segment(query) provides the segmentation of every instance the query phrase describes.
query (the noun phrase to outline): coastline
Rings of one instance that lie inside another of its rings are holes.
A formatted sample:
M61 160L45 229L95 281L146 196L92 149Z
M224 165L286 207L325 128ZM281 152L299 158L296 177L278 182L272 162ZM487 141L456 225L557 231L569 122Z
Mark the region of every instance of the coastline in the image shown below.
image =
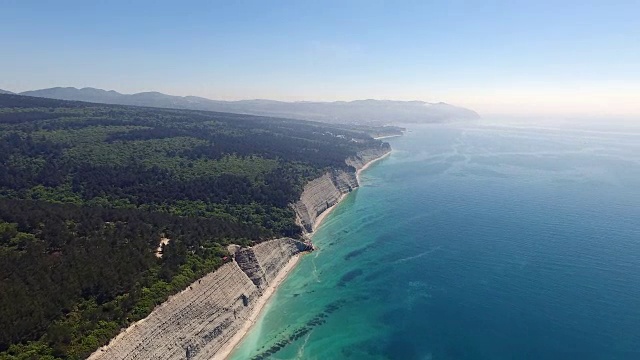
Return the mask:
M335 208L339 204L343 201L345 197L351 193L346 194L342 194L336 203L327 209L319 215L317 217L314 222L313 226L314 232L316 231L323 221ZM361 172L365 170L373 164L378 161L383 159L388 156L392 152L389 152L381 156L368 162L360 169L356 170L356 178L358 183L360 187L360 178Z
M238 344L240 343L253 327L265 306L269 300L273 295L279 286L286 278L289 273L294 269L301 257L301 254L296 254L290 258L285 267L281 270L273 281L268 285L263 294L260 295L252 311L244 321L243 325L236 333L212 358L212 360L223 360L228 358L235 349Z
M339 204L343 201L345 197L351 193L345 193L347 194L342 194L336 203L328 208L319 215L316 218L313 225L314 232L316 231L323 221L335 208ZM358 183L360 187L360 176L361 172L365 170L374 163L388 156L392 152L388 152L381 156L368 162L361 168L356 171L356 178Z
M359 185L360 187L360 178L361 172L362 172L378 161L383 159L390 155L392 151L389 151L383 155L368 162L360 169L356 171L356 177Z
M249 316L244 322L241 328L236 333L212 358L212 360L227 360L240 343L251 330L264 309L265 306L276 291L281 283L285 280L290 272L294 269L301 257L302 253L293 256L282 270L278 274L272 283L267 288L257 301L254 308ZM309 235L311 237L315 232L329 213L330 213L351 193L347 193L340 196L337 202L321 213L315 220L313 226L313 233ZM361 168L356 171L356 177L360 187L360 174L374 163L388 156L392 152L390 151L379 157L368 162Z
M318 228L326 217L334 210L339 203L341 203L348 194L342 194L335 204L334 204L328 208L319 215L316 218L313 225L314 233ZM309 234L311 235L310 238L313 234Z
M402 134L399 134L395 135L388 135L377 137L373 137L373 139L378 140L389 138L397 137L402 136Z

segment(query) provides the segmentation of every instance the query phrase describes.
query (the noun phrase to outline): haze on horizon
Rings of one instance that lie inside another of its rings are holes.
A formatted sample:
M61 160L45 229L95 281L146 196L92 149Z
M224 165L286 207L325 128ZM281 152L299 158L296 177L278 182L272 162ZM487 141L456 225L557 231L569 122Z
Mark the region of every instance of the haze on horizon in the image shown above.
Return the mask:
M305 2L249 2L194 1L184 4L168 1L107 2L4 0L0 17L0 40L2 45L0 88L16 92L58 86L93 87L130 93L152 90L174 95L192 95L215 99L230 100L259 98L289 101L322 101L370 99L441 101L470 108L484 115L534 116L538 115L639 117L640 111L640 29L637 25L640 1L498 1L494 2L434 1L391 2L387 1Z

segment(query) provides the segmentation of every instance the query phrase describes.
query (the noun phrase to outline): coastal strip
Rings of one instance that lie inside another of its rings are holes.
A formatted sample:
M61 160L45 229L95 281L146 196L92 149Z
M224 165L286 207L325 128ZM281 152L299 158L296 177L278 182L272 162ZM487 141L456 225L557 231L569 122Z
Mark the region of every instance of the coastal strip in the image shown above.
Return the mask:
M187 289L171 297L155 309L142 321L133 324L107 345L93 353L88 359L125 359L129 360L156 359L211 359L247 324L251 323L252 314L259 312L266 299L294 266L300 253L310 250L309 245L299 240L288 238L281 238L263 242L252 247L239 249L234 252L234 259L190 285ZM260 300L265 295L265 300Z
M301 254L297 254L292 256L285 266L281 269L272 283L268 285L263 294L259 297L254 306L253 310L245 320L242 326L228 342L224 344L222 348L213 356L212 360L222 360L228 358L236 347L244 338L249 332L255 324L262 311L281 283L285 280L288 275L295 267L300 259Z
M234 336L219 352L213 359L226 359L232 353L235 348L250 331L261 314L264 307L280 285L286 278L290 271L294 268L301 256L297 255L292 258L287 267L283 268L278 275L278 279L261 297L256 305L256 309L246 321L242 328ZM342 193L335 203L324 210L315 218L312 227L312 231L316 231L325 218L336 208L338 204L344 200L349 193ZM366 158L367 162L356 170L356 177L359 187L359 179L360 173L376 162L388 156L391 152L387 152L375 158Z
M250 332L266 305L281 283L285 280L288 275L296 266L300 258L300 254L294 255L286 266L281 270L273 284L268 288L255 305L256 307L252 314L247 319L240 330L224 346L213 358L213 360L223 360L228 358L246 335ZM335 203L324 210L317 216L313 224L313 231L317 230L325 218L336 208L338 204L344 200L349 193L343 193ZM366 163L356 170L356 177L359 181L360 174L374 163L388 156L391 152L389 151L377 157L373 158L367 158Z
M331 206L318 215L313 224L314 231L317 230L323 221L337 206L340 203L344 200L349 193L346 193L341 195L338 199L336 203ZM360 186L360 176L362 172L368 168L373 164L381 160L390 155L390 152L388 152L376 158L370 160L366 163L360 168L356 170L356 179L358 183L358 186Z
M375 163L385 158L391 154L391 152L388 152L383 155L377 158L373 159L368 162L361 168L356 171L356 177L358 181L359 184L360 182L360 177L361 173Z
M379 140L390 138L402 136L402 134L394 134L392 135L388 135L376 137L374 137L374 139Z
M370 163L390 153L391 149L389 143L382 143L377 147L373 147L359 152L354 156L350 157L345 160L346 165L350 166L352 170L348 169L334 169L311 181L305 186L300 198L293 206L296 213L297 221L307 235L311 234L328 214L327 211L330 210L337 204L349 193L359 186L358 178L361 171L367 167Z
M310 243L290 238L282 238L263 242L248 248L235 250L231 261L197 281L156 308L149 316L126 329L106 346L99 349L90 356L90 360L105 359L131 360L154 359L223 359L229 356L255 323L271 297L300 259L302 253L311 250ZM390 146L385 142L376 147L364 150L345 160L347 168L331 170L306 185L299 201L292 205L299 223L303 228L307 239L326 217L329 212L349 193L359 186L358 177L359 173L391 151Z
M337 202L318 215L314 221L313 226L314 231L317 230L323 221L337 206L340 203L345 199L348 194L343 194L338 198Z

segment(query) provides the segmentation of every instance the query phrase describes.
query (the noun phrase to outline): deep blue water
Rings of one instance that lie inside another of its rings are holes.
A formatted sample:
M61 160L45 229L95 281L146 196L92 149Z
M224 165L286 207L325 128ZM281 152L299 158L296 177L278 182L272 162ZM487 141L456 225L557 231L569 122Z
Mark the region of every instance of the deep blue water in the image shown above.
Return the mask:
M235 360L258 355L278 359L640 359L640 128L574 130L544 127L482 124L450 126L437 125L414 128L402 138L389 139L395 152L363 173L363 187L354 192L330 215L313 238L320 250L305 257L273 297L259 322L234 355Z

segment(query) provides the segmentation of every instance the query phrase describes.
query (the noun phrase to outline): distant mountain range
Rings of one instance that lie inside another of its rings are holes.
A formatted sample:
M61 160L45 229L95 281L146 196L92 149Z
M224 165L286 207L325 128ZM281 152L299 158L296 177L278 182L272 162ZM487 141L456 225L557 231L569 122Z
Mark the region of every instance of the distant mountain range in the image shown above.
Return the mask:
M8 91L0 89L0 94L15 94L12 92Z
M118 92L93 88L55 87L55 88L27 91L18 94L29 96L100 103L213 111L312 120L333 123L382 124L399 123L423 123L468 120L478 119L479 115L474 111L444 103L431 103L416 101L366 100L326 102L287 102L268 100L221 101L192 96L174 96L156 92L145 92L133 94L122 94Z

